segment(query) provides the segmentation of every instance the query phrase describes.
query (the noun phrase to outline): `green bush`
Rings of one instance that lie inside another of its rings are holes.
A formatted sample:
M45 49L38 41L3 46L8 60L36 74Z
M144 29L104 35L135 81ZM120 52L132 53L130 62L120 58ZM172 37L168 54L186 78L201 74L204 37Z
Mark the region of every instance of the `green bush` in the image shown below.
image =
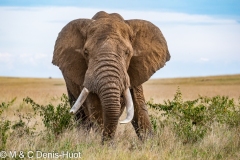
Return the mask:
M0 125L0 150L5 150L7 141L9 134L10 133L8 133L10 129L11 123L10 121L3 117L2 118L2 114L4 111L5 110L10 106L13 104L16 99L15 97L13 100L7 103L6 102L2 102L0 105L0 120L1 118Z
M0 105L0 116L1 116L4 110L5 110L15 102L16 98L16 96L14 99L9 102L5 103L7 102L2 102Z
M21 110L17 110L17 113L13 114L16 116L16 115L18 116L18 120L11 122L13 123L11 127L12 130L11 135L18 136L16 137L21 137L25 135L32 136L36 136L34 135L38 132L35 132L37 124L37 121L32 127L30 124L31 120L32 122L34 117L35 119L35 115L31 113L26 113L24 114L19 111Z
M162 104L157 104L153 103L153 100L147 102L150 108L154 109L156 114L150 115L150 117L154 132L157 134L165 127L169 127L183 143L194 143L204 138L204 137L212 128L212 124L223 125L232 128L239 128L240 124L240 98L237 105L234 100L224 96L206 97L199 96L197 99L190 101L184 101L182 98L182 94L179 88L178 88L174 96L173 100L167 100ZM14 121L10 121L1 115L7 108L13 104L16 98L11 101L6 103L4 102L0 103L0 150L5 150L7 142L9 136L18 137L22 138L24 135L30 138L34 136L42 136L44 139L46 136L41 134L39 131L36 131L36 124L32 125L33 118L36 116L40 116L44 125L48 135L46 140L44 141L49 142L48 139L56 138L67 129L72 129L75 124L74 117L69 113L70 105L67 97L64 93L61 98L61 103L55 106L52 104L42 105L38 104L28 97L23 100L25 102L22 106L29 104L33 110L31 113L23 113L19 110L16 110L15 116L19 117ZM161 113L161 115L157 114Z
M36 136L40 135L41 133L40 131L36 131L36 127L37 123L33 124L30 125L36 116L37 115L41 117L42 117L42 121L46 129L48 136L47 138L51 138L51 139L56 137L67 129L72 129L72 128L74 124L74 119L70 113L69 112L70 109L69 102L67 97L64 93L61 98L61 103L56 106L52 105L53 104L44 105L40 105L35 102L30 98L28 97L24 99L23 98L23 102L30 104L33 110L31 113L23 113L18 109L13 115L17 116L17 120L13 121L8 120L7 118L2 116L2 114L7 108L13 104L16 99L16 98L9 102L2 102L0 105L0 120L1 118L0 125L0 150L5 150L6 148L7 140L9 136L18 137L20 138L27 135L29 137L29 141L30 143L30 138Z
M166 124L172 125L173 128L177 136L185 143L192 143L197 141L201 139L205 136L207 132L211 130L211 124L215 123L222 124L226 124L230 127L239 126L240 124L240 101L237 106L233 99L229 99L228 97L222 96L216 96L211 98L199 96L200 97L196 99L191 101L183 101L181 92L179 88L178 88L174 97L172 101L168 100L163 102L165 104L153 104L152 100L147 102L150 108L157 110L162 112L162 116L166 117L163 121L160 120L161 117L151 116L151 120L153 128L155 132Z
M69 101L66 95L64 93L61 98L61 102L63 102L59 104L55 107L54 105L50 104L43 106L45 105L40 105L35 102L30 98L28 97L23 100L25 102L31 105L35 113L36 114L40 115L42 117L42 121L44 125L49 133L53 133L56 137L66 129L72 128L74 123L74 120L72 116L69 112L70 108L69 103Z

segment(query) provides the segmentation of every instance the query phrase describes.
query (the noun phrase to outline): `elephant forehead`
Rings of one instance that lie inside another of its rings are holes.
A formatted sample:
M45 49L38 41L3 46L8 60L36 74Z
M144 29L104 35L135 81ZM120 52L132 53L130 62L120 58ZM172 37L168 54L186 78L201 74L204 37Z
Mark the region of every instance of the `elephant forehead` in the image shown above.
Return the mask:
M106 18L102 18L102 19L97 20L92 23L88 29L87 33L89 37L90 36L94 36L93 35L97 36L110 35L115 35L124 37L125 38L130 36L128 35L132 33L130 27L123 21L115 20Z

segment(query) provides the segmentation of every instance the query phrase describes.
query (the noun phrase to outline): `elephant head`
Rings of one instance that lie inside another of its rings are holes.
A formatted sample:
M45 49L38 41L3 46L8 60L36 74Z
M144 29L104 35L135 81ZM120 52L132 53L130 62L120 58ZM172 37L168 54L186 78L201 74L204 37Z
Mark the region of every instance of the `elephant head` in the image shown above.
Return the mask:
M97 94L101 102L103 113L104 135L114 135L120 115L121 106L120 101L122 95L124 97L127 110L127 118L121 123L126 123L132 120L133 114L133 105L129 88L140 85L149 79L153 73L164 66L166 62L171 58L168 50L166 41L158 27L147 21L141 20L124 20L120 15L115 13L111 14L101 11L96 14L92 19L81 19L73 20L65 26L59 34L55 44L53 59L52 63L60 68L64 77L66 82L71 82L75 87L67 86L77 99L71 110L74 114L80 108L89 93L93 93ZM80 92L75 92L77 87Z

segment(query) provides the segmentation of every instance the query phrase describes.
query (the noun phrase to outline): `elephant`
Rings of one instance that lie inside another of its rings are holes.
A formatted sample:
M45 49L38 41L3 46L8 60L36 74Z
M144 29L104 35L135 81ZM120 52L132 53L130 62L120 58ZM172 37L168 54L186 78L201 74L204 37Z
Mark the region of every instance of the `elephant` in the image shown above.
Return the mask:
M124 20L120 14L116 13L109 14L101 10L93 16L92 19L77 19L68 23L59 33L55 43L52 62L54 65L58 66L61 71L65 81L71 108L70 112L77 115L81 122L90 128L92 122L97 123L102 133L102 143L113 139L117 128L118 122L125 108L127 113L126 119L119 122L122 124L131 122L138 137L142 139L153 132L145 101L142 84L148 80L156 71L163 67L171 58L166 41L160 29L149 21L137 19L129 20Z

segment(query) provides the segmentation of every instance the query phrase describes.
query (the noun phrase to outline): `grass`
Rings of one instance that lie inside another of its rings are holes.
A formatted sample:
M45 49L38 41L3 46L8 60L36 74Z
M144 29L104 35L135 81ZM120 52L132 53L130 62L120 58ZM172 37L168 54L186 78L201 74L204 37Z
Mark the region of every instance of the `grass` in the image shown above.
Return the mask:
M217 76L201 77L183 78L161 79L156 79L150 80L143 85L145 96L147 100L151 98L153 98L155 102L160 102L161 104L164 100L168 99L172 99L177 88L179 86L183 95L184 100L190 100L198 98L199 95L212 97L218 95L223 96L227 96L231 98L238 99L240 95L240 75L230 75L228 76Z
M169 79L170 78L160 79L155 79L151 80L148 82L146 83L153 85L163 84L166 85L171 85L175 84L182 85L205 85L209 86L214 85L220 86L218 85L240 85L240 75L226 75L224 76L217 76L199 77L179 78L175 78Z
M225 124L212 123L210 126L211 130L200 140L194 143L184 143L176 134L172 125L165 125L165 127L158 127L155 135L144 143L138 140L133 128L131 124L123 125L119 125L116 133L114 146L101 145L101 135L92 131L88 135L80 128L68 129L56 137L47 136L43 123L41 121L42 117L37 115L31 118L31 122L27 125L31 128L37 122L36 130L32 129L35 132L45 131L38 135L31 135L25 134L20 136L16 133L8 136L6 148L7 151L13 150L26 152L31 150L34 151L39 150L47 152L51 152L70 151L75 152L80 151L82 159L147 159L236 159L240 159L240 126L230 127ZM236 100L240 97L240 75L232 75L230 76L218 76L208 77L186 78L167 79L151 80L144 84L144 91L146 100L153 98L154 103L163 103L163 101L168 99L172 100L179 85L184 100L195 100L199 95L211 97L216 95L227 96ZM25 114L29 113L33 115L31 105L27 104L22 101L23 98L30 97L38 104L46 105L50 103L56 106L60 101L61 94L66 93L65 83L63 79L46 79L24 78L14 78L0 77L0 103L10 101L16 97L15 102L2 113L2 117L15 121L19 120L18 114ZM161 119L161 113L153 109L149 109L149 114L156 116Z

